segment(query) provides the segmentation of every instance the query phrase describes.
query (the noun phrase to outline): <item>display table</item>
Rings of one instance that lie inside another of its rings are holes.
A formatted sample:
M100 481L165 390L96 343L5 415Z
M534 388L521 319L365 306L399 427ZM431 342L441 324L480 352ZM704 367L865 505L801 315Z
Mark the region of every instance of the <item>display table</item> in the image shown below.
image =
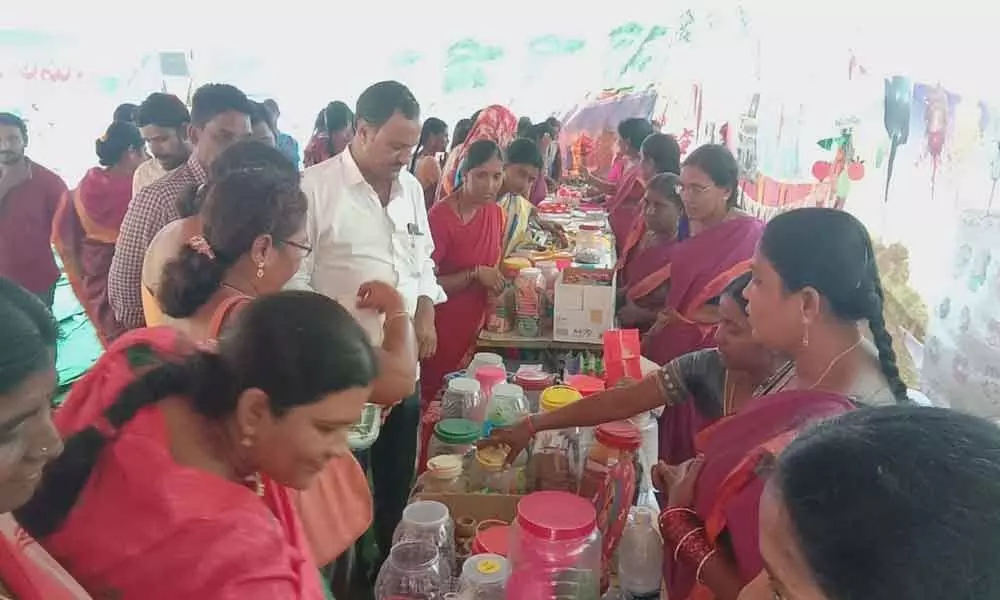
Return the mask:
M495 333L484 331L480 334L476 347L485 348L512 348L542 350L580 350L601 351L601 344L585 342L577 342L555 341L551 334L544 336L530 338L521 336L515 333Z

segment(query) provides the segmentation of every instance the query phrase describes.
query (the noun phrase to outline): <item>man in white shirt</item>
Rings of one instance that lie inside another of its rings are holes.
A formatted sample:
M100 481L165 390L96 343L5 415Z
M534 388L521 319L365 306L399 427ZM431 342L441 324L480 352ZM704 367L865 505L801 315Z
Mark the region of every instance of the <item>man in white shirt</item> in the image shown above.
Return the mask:
M138 108L136 122L152 156L137 168L133 176L133 198L144 188L186 162L192 151L187 132L191 119L188 109L182 101L174 95L158 92L150 95Z
M361 283L371 280L380 280L396 285L414 322L421 358L433 355L436 348L434 305L446 299L443 289L438 285L431 256L433 249L421 184L406 168L420 137L419 105L407 87L395 81L384 81L367 88L357 100L357 133L345 152L305 170L301 184L309 202L307 232L313 252L306 257L289 287L312 290L345 302L352 302ZM374 490L375 535L383 557L390 551L392 534L401 517L414 476L419 418L419 396L416 392L394 408L383 425L378 440L366 456L359 456L363 463L370 461Z

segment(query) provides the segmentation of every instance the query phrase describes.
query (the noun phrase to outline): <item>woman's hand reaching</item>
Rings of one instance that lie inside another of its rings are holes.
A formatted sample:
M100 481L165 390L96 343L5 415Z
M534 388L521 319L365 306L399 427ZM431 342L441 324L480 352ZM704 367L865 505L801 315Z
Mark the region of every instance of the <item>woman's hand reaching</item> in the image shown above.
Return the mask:
M505 279L500 271L496 267L482 266L476 267L475 275L477 282L492 293L497 294L501 292L505 284Z
M478 448L489 448L503 446L508 447L508 453L505 460L505 466L511 465L516 459L530 444L533 436L533 429L529 423L530 416L524 418L511 427L493 429L489 437L476 443Z
M405 312L406 308L403 298L394 287L382 281L369 281L364 283L359 287L357 297L357 308L372 309L384 315L393 315L397 313Z

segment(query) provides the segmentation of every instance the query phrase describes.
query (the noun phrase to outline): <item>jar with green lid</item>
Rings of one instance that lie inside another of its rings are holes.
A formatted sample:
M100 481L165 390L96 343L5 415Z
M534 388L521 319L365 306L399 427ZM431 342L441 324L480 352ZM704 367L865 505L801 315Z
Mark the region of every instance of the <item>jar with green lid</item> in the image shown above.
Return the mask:
M481 438L482 425L468 419L450 418L441 420L435 425L433 438L430 443L429 456L434 457L444 455L455 455L464 456L472 452L475 448L475 443Z

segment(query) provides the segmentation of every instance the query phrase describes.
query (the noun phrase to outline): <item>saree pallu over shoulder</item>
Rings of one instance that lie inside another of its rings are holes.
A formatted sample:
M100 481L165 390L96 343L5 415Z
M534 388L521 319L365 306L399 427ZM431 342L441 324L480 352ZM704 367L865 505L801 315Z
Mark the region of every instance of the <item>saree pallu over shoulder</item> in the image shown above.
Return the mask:
M751 217L740 217L729 220L676 244L672 256L671 285L661 324L647 335L643 341L643 354L658 364L665 364L680 355L710 346L716 324L704 318L701 313L709 301L719 296L732 279L748 271L752 257L763 232L763 223Z
M760 475L763 468L774 460L802 429L816 421L851 411L855 407L845 395L806 390L794 390L777 393L759 398L735 415L723 419L705 428L697 437L697 448L705 461L697 480L694 509L704 523L708 539L715 546L725 539L744 585L752 580L764 567L758 548L759 537L757 517L760 497L765 481ZM674 562L672 556L667 556L669 591L670 597L692 600L706 600L714 598L709 589L695 582L697 566L683 559Z
M455 191L460 185L459 172L471 144L481 140L490 140L494 142L504 151L515 138L517 126L517 117L506 107L499 105L491 105L481 111L464 142L449 153L438 188L437 201L440 201Z

